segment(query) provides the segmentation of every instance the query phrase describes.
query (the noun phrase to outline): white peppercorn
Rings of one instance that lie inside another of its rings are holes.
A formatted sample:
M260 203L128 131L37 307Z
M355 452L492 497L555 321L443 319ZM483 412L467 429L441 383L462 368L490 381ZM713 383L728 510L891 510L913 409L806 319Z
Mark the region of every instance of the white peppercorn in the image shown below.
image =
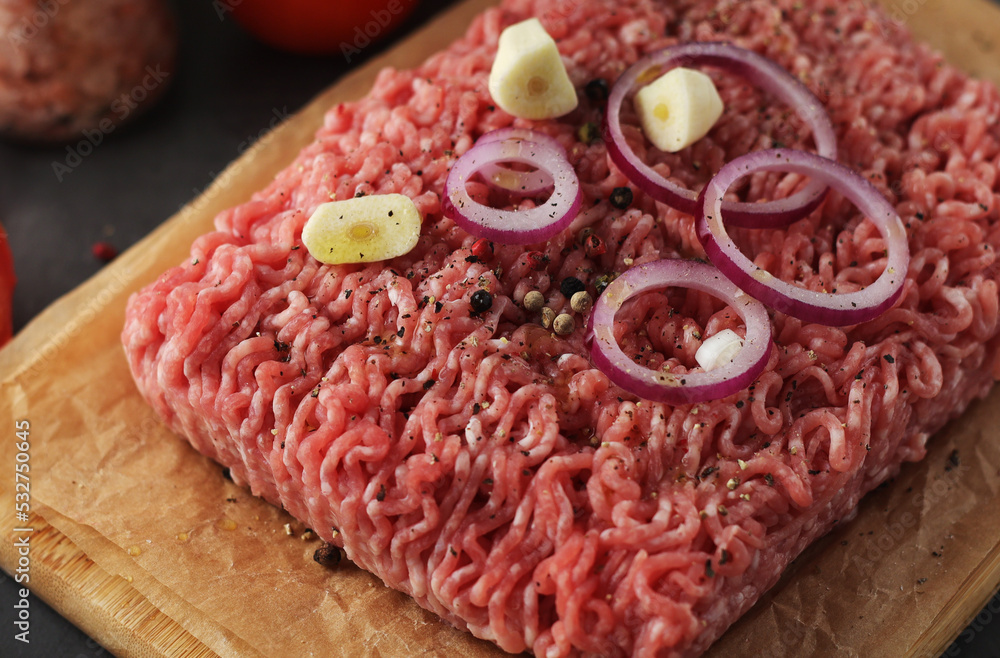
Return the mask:
M573 294L570 301L570 305L573 311L582 314L586 313L593 307L593 297L586 291L580 291Z
M523 307L528 311L534 313L540 311L544 305L544 297L542 293L536 290L533 290L524 295L523 302Z
M556 334L563 336L570 334L575 330L575 321L572 315L564 313L556 316L553 322L553 328Z

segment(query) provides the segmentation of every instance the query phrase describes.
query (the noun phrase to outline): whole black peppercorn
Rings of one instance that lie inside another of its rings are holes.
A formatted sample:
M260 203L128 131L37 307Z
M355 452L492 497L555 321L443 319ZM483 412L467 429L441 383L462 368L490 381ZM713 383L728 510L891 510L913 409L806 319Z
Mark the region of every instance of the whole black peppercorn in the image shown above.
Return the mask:
M624 210L632 204L633 198L633 193L631 188L622 186L624 187L616 187L613 191L610 197L610 202L613 207Z
M340 563L342 559L341 550L332 544L324 542L314 553L313 558L319 564L326 567L333 567Z
M595 78L587 83L585 87L585 93L589 100L596 102L601 102L607 100L609 93L609 87L607 81L602 78Z
M565 297L570 298L577 292L585 290L586 288L585 284L578 278L570 276L562 280L560 287L560 291Z
M479 313L487 311L492 307L493 301L493 297L488 291L480 289L475 292L471 295L470 302L471 307L474 312Z

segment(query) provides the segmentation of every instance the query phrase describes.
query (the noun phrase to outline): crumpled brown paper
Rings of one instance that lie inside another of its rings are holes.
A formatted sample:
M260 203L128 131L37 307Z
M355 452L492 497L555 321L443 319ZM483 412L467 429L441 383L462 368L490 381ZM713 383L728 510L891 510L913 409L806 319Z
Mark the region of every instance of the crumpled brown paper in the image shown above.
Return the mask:
M262 187L309 141L327 106L365 92L376 70L386 63L407 66L429 55L442 41L427 35L456 35L490 0L467 1L385 56L341 82L234 163L202 196L91 280L46 311L0 353L0 423L13 436L14 419L30 420L32 508L109 574L118 575L211 651L223 656L412 656L500 656L503 652L452 627L347 562L330 570L311 559L320 541L303 537L304 526L223 478L219 468L165 429L139 396L130 377L119 340L127 296L185 257L194 238L210 228L213 216ZM709 656L937 656L984 604L1000 581L1000 420L1000 389L934 438L929 457L865 500L859 515L813 546L791 566L780 583L709 651ZM114 619L94 619L75 611L71 618L108 646L120 647ZM986 8L981 0L950 0L948 17L973 17ZM34 554L36 593L44 598L59 574L44 578L45 553ZM13 510L12 477L0 477L0 505ZM4 472L13 473L14 441L0 441ZM922 20L942 29L934 14L945 2L925 0ZM12 571L12 552L0 549L0 564ZM57 606L86 593L58 594ZM12 516L3 524L10 537Z

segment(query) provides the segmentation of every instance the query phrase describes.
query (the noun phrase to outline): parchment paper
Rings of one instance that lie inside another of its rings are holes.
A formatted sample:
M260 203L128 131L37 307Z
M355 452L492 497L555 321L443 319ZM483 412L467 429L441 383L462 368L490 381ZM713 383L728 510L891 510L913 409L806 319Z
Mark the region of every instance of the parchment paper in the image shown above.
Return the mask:
M191 240L210 228L212 216L264 186L310 139L327 106L367 91L374 71L389 63L408 67L442 45L440 34L452 39L489 0L465 2L401 46L344 81L268 136L226 171L205 194L93 279L46 311L0 353L0 425L12 434L14 418L31 421L32 506L106 571L131 579L132 586L216 653L225 656L385 655L498 656L502 651L453 628L347 562L331 570L312 561L319 540L302 538L304 526L224 479L219 468L165 429L135 391L119 342L127 296L187 255ZM936 436L927 461L906 467L899 478L864 501L860 515L811 548L787 573L781 583L709 652L709 656L937 655L983 605L1000 580L1000 518L996 514L1000 479L1000 390ZM13 472L13 441L0 441L4 472ZM11 478L0 476L0 504L13 500ZM951 7L982 5L978 0L952 1Z

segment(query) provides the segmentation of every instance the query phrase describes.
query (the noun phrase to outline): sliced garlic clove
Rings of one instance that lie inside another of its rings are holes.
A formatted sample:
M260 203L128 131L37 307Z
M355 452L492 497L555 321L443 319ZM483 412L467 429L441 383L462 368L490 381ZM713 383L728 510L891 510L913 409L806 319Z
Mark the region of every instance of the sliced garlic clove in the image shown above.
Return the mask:
M733 360L743 346L743 341L736 332L730 329L726 329L704 340L695 355L696 361L706 372L725 365Z
M644 134L659 149L666 152L677 152L703 138L716 123L723 112L723 103L711 78L702 72L681 67L673 69L639 90L635 97L635 102Z
M303 243L314 258L326 264L368 263L391 259L408 253L417 244L422 222L418 209L410 198L400 193L368 196L325 203L319 206L306 222L302 234Z
M500 34L497 53L489 77L489 90L495 102L505 111L517 117L536 120L554 118L567 114L578 106L578 97L554 41L536 17L508 27Z

